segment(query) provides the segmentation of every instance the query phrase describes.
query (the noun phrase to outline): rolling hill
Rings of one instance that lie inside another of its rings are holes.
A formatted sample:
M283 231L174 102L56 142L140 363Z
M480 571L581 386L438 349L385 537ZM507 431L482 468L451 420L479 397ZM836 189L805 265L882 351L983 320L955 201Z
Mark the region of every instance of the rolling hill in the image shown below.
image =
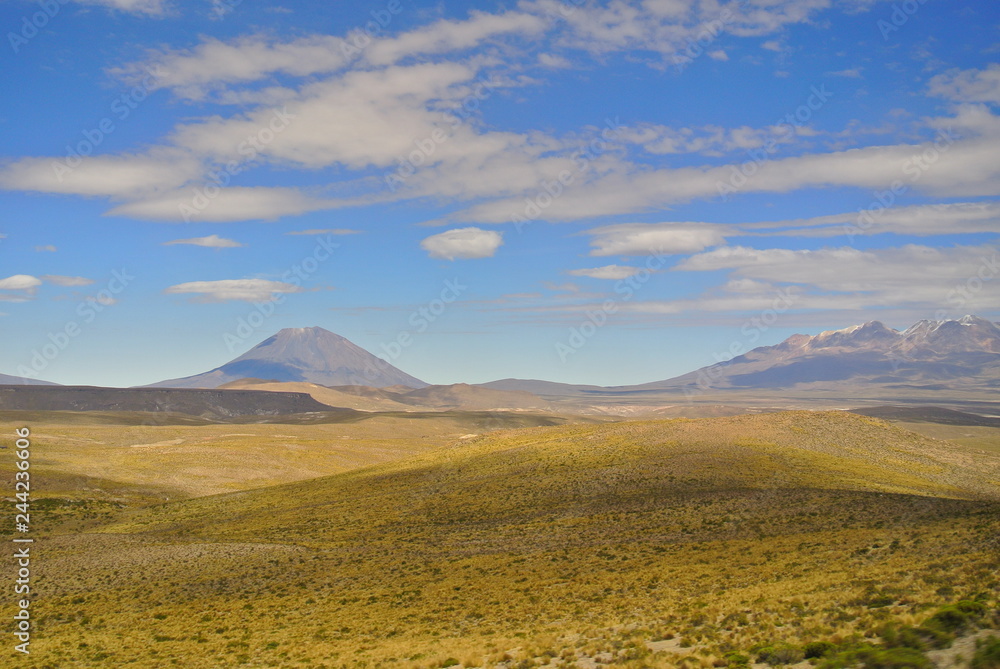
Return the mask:
M242 379L222 385L219 389L261 390L283 392L305 392L318 401L333 407L343 407L368 411L412 411L432 409L443 410L504 410L519 409L548 410L551 406L544 400L526 391L503 391L485 387L466 384L432 385L417 389L403 387L385 388L376 388L368 386L323 386L316 384L287 382L281 383L269 382L258 379Z
M998 603L996 526L1000 509L1000 455L969 456L967 450L847 412L790 412L755 416L547 427L498 432L453 442L445 448L337 475L273 487L122 511L85 534L52 532L37 571L38 594L46 600L46 660L74 659L78 666L117 667L125 660L138 669L169 666L518 667L611 665L647 668L732 666L731 655L771 646L800 652L806 643L824 641L833 649L890 637L886 625L923 625L945 603L977 596L982 602L967 626L989 624L984 611Z
M222 419L251 416L273 416L314 412L327 412L336 410L302 393L287 393L165 388L138 388L128 389L81 386L0 386L0 411L43 412L71 411L76 412L132 412L184 414L212 419Z

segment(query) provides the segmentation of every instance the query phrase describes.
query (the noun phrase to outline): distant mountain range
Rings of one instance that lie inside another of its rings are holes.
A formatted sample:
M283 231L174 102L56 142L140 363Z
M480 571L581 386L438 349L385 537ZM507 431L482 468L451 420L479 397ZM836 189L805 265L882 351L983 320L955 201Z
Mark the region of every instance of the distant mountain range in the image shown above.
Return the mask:
M778 345L756 348L741 356L662 382L641 385L636 388L774 389L807 386L881 385L900 388L946 389L957 383L965 387L1000 387L1000 328L997 324L975 316L966 316L958 320L920 321L901 333L876 321L810 336L794 335Z
M51 382L28 378L8 375L4 374L0 374L0 385L38 385L49 386L58 385Z
M921 321L901 332L875 321L814 335L794 335L777 345L759 347L737 357L670 379L637 385L609 387L565 384L539 380L507 379L476 385L432 386L400 370L340 336L319 327L284 329L230 362L202 374L151 384L154 388L251 389L305 392L326 405L383 410L411 408L545 408L548 400L560 398L618 397L710 391L763 390L824 390L851 398L855 390L927 391L968 390L992 392L1000 387L1000 324L972 315L957 320ZM42 381L0 375L0 385L55 385Z
M309 382L326 386L362 385L379 388L395 386L422 388L430 385L407 374L342 337L320 327L284 329L230 362L202 374L152 384L147 387L196 388L214 388L246 377L284 382Z
M638 385L608 387L562 384L536 380L508 379L483 384L491 388L532 392L546 397L617 393L621 394L663 391L699 392L708 390L817 389L844 390L852 387L936 390L959 388L987 390L1000 387L1000 325L969 314L957 320L921 321L901 332L874 321L812 336L797 334L776 345L755 348L743 355L670 379Z

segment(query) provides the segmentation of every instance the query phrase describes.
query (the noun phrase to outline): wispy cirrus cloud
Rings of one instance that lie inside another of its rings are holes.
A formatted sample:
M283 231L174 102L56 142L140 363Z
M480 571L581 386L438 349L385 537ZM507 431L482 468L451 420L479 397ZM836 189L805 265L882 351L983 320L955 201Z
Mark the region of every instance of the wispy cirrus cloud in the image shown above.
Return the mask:
M75 276L51 275L47 274L40 277L45 283L50 283L62 287L80 287L94 284L94 280L85 277Z
M217 235L209 235L211 236L174 240L162 243L166 246L175 245L190 245L218 249L243 247L243 244L231 239L223 238Z
M198 281L183 283L168 287L164 292L169 295L183 295L188 294L196 296L191 300L198 302L222 302L231 301L264 302L272 298L276 294L290 294L304 292L301 287L285 282L260 279L236 279L232 280Z
M667 222L650 224L638 223L609 225L588 230L585 234L592 236L590 256L639 256L695 253L710 247L725 243L725 235L731 233L731 228L703 223L679 222Z
M567 271L566 273L573 276L581 276L598 279L613 280L619 280L628 278L639 273L640 269L635 267L616 265L607 265L602 267L572 270Z

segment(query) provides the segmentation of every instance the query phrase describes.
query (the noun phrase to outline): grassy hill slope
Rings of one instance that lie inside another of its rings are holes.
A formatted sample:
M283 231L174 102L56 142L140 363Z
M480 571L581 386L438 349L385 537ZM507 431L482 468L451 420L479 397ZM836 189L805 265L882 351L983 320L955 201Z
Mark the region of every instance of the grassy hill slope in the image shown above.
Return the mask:
M729 418L547 427L500 432L453 443L449 448L320 479L127 511L97 534L56 536L48 541L38 587L49 611L40 627L38 656L75 666L318 667L565 666L589 666L595 658L619 666L704 668L728 665L725 653L764 643L846 640L873 634L886 622L919 623L940 603L976 595L994 607L1000 588L997 534L1000 458L986 454L972 459L958 446L928 439L875 419L849 414L793 412Z

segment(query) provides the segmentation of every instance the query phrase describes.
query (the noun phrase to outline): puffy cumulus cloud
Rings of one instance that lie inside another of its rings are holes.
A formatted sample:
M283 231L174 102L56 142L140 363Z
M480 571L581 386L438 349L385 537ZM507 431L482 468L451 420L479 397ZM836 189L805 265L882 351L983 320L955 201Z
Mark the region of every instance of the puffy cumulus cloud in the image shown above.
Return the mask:
M428 237L421 241L420 246L427 251L430 257L450 260L492 257L503 242L501 233L494 231L485 230L475 227L468 227L451 230Z
M615 265L608 265L600 267L585 269L570 270L566 273L575 276L583 276L591 278L610 280L619 280L628 278L637 274L641 270L635 267Z
M288 294L302 292L303 288L289 283L260 279L238 279L234 280L200 281L184 283L168 287L164 292L168 294L195 294L193 301L202 302L217 302L234 301L263 302L271 299L274 294Z
M689 223L618 224L591 229L584 234L592 235L590 256L635 256L697 253L709 247L725 244L725 235L730 232L727 228L703 223Z
M22 274L19 274L0 279L0 301L17 302L22 302L31 299L37 291L38 287L42 285L42 280L34 276Z
M89 278L74 276L52 275L42 275L41 278L44 282L63 287L79 287L91 285L95 282Z
M933 95L960 102L979 102L1000 104L1000 64L992 63L986 69L951 70L945 73L934 76L929 83L929 92Z
M30 275L18 274L0 280L0 290L12 290L25 291L30 290L42 285L42 281L38 278Z
M290 162L306 168L319 168L337 164L359 169L392 165L397 157L414 150L414 138L429 138L434 129L445 125L441 113L430 106L433 100L461 98L465 91L462 85L475 78L476 70L470 66L456 63L431 63L387 68L371 71L355 71L305 86L296 97L280 110L260 108L243 115L226 118L216 117L177 128L172 139L178 144L219 161L240 160L249 152L273 160ZM259 136L279 116L283 127L265 142L249 145L246 138ZM438 156L428 156L428 162L437 162Z

